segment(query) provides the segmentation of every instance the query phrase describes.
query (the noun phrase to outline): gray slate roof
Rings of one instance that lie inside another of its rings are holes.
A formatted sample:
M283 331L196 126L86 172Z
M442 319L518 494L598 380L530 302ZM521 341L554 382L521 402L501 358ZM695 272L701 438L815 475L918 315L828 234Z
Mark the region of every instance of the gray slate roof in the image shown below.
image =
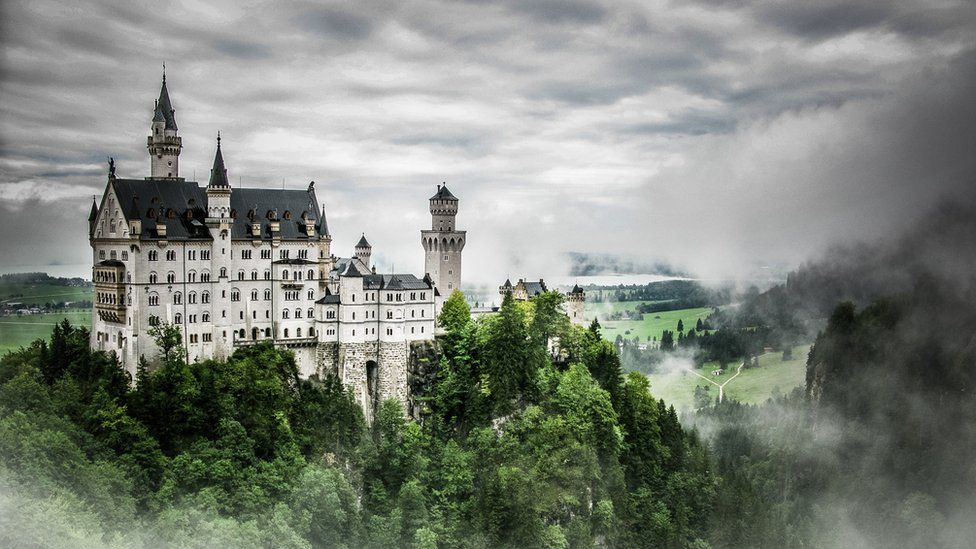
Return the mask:
M458 200L448 189L445 185L440 185L437 192L429 200L441 199L439 200Z
M427 290L432 289L433 285L428 281L424 279L418 279L415 275L409 274L371 274L364 277L363 285L364 289L375 290Z
M547 291L547 287L542 280L535 282L525 281L524 283L528 296L532 297Z
M165 120L165 129L170 130L178 130L175 118L175 111L172 106L169 96L166 84L165 75L163 79L159 96L154 114L154 121Z
M209 230L203 223L206 217L207 194L196 182L170 179L163 180L145 179L119 179L110 179L109 184L114 188L126 218L130 220L142 220L142 239L157 239L155 224L163 208L168 240L191 239L212 239ZM279 235L282 240L308 240L302 213L316 220L316 233L321 235L321 220L316 219L319 206L313 190L251 189L234 189L231 194L231 207L236 216L232 224L231 237L235 240L251 240L255 238L251 233L251 220L248 215L253 212L254 221L260 224L259 239L271 240L269 212L276 212L279 223ZM165 214L170 210L174 210L175 218L170 220ZM186 214L188 210L192 211L192 219L188 219ZM284 219L285 212L290 212L291 219ZM153 216L148 212L154 209Z

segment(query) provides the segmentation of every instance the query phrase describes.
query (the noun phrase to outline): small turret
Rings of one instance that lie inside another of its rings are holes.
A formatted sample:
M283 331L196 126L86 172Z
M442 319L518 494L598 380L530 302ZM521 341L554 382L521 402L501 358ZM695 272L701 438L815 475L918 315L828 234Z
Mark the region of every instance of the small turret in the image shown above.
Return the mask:
M96 222L98 215L98 205L94 194L91 208L88 220L89 224L89 233L90 239L94 234L94 230Z
M218 131L216 152L209 182L206 188L207 198L207 213L208 221L212 223L222 219L226 221L231 217L230 199L232 190L228 180L221 149L221 138Z
M585 316L585 291L576 283L571 291L567 294L566 307L566 312L570 319L571 323L582 326L586 326Z
M370 268L371 246L365 237L364 233L355 247L355 256L368 271Z
M146 144L151 158L151 178L179 178L178 160L182 146L181 139L178 135L178 129L175 118L175 113L168 92L164 67L162 83L159 96L155 103L153 119L151 125L151 133Z

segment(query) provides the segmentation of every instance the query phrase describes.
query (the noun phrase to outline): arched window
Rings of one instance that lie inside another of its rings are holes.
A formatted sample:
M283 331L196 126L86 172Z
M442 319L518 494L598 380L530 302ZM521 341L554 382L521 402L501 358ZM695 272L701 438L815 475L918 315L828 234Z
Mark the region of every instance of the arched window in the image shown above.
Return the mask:
M192 270L187 273L187 281L190 282L196 282L196 272Z
M238 280L244 280L245 278L245 274L244 270L239 270L238 273Z
M271 280L271 271L269 270L265 270L264 273L264 280Z
M159 305L159 298L158 294L154 293L150 293L148 298L148 302L150 306L155 306Z
M264 333L264 334L266 338L270 338L271 336L271 329L269 328L265 328Z
M182 295L180 292L176 292L173 297L173 303L177 305L183 304L182 303Z
M307 294L308 299L314 299L314 290L310 289Z
M307 317L310 318L314 318L314 308L309 307L307 311Z
M166 260L169 261L175 261L176 259L176 254L175 250L168 250L166 253Z
M257 270L252 270L251 273L251 280L258 280L258 274Z
M257 301L258 299L258 290L256 289L252 289L251 294L251 300L253 301Z
M257 340L258 338L259 330L257 327L253 327L255 328L252 328L252 338L253 340Z
M289 278L289 272L286 268L283 272L282 276L283 280L288 280Z
M298 338L302 337L302 332L300 327L298 328L296 328L296 337Z
M157 274L154 272L150 272L149 277L149 284L153 284L157 283Z
M288 309L283 309L282 312L282 318L284 319L288 319L290 313Z
M205 270L201 272L200 277L200 281L203 282L209 282L210 280L210 275L209 271Z
M308 331L308 335L309 337L313 337L315 336L315 332L314 328L310 327Z
M271 290L269 289L265 289L264 292L264 300L271 300Z
M246 337L246 333L244 329L240 329L238 333L240 339L245 339Z
M201 298L201 302L205 304L210 303L210 293L206 291L202 293Z
M188 293L188 303L190 304L194 304L196 303L197 295L195 292L192 292Z
M221 267L219 277L222 278L226 278L227 276L227 270L225 267Z
M285 338L288 338L289 336L289 329L287 328L284 329L284 334L283 334Z
M307 279L310 280L314 280L314 277L315 273L313 269L309 269L307 273Z
M171 284L175 282L175 273L171 271L167 273L167 282Z
M210 314L209 312L205 312L203 313L202 314L202 322L209 322L210 320Z
M300 308L296 308L295 311L295 318L302 318L302 311Z
M150 250L148 253L148 260L151 261L157 261L158 259L158 252L155 250Z
M174 324L178 324L176 325L182 324L182 317L181 313L176 313L174 316Z

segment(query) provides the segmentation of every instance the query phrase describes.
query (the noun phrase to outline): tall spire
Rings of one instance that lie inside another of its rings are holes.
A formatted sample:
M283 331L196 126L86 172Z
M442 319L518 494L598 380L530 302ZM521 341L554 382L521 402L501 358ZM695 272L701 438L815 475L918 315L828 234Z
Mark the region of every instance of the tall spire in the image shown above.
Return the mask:
M322 208L321 219L319 229L319 235L324 236L330 236L328 227L327 222L325 205L323 201Z
M227 176L226 170L222 156L221 147L221 138L218 131L217 140L217 147L208 187L230 187Z
M175 111L172 106L166 83L165 68L164 64L162 82L160 92L156 104L156 111L154 115L154 120L161 116L165 123L165 129L170 130L178 130L175 118Z

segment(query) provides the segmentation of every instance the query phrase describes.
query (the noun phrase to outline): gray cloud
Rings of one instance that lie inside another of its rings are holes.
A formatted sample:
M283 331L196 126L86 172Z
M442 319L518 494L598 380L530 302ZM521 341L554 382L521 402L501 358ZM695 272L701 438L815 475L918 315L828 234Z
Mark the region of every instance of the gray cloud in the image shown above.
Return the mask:
M303 187L313 178L329 209L337 253L346 255L362 230L368 233L380 259L401 271L423 269L417 232L428 223L426 200L435 184L445 180L462 199L460 225L470 231L465 276L490 282L501 275L560 275L563 250L635 252L680 263L709 274L733 274L756 262L797 262L833 240L880 236L942 194L959 191L973 180L969 150L976 21L972 5L948 0L913 6L856 0L796 6L773 2L707 3L666 2L345 2L264 6L233 3L179 4L163 10L153 3L5 3L0 24L0 169L1 231L8 236L0 246L1 268L89 256L84 231L88 200L105 187L105 157L115 156L120 175L139 178L148 172L145 138L164 60L184 143L182 175L206 180L219 129L230 176L234 184ZM59 219L64 233L20 230L33 219Z

